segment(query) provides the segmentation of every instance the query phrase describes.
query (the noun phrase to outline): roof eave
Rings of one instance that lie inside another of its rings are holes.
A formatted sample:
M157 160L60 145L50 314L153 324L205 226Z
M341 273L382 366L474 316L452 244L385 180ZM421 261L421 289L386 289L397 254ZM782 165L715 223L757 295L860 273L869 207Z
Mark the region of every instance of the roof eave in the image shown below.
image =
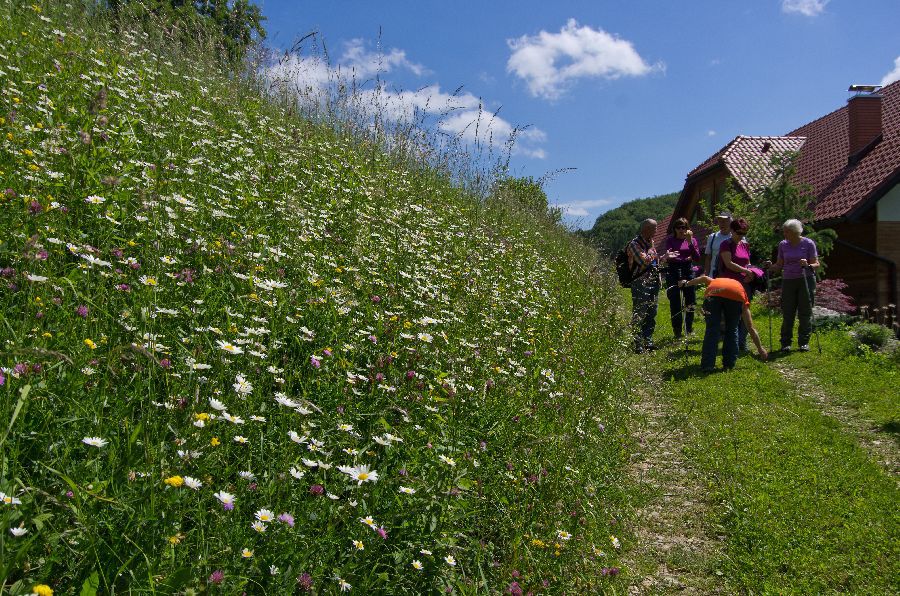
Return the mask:
M900 183L900 167L897 167L891 174L887 176L861 201L854 207L849 210L844 216L845 220L852 222L857 222L862 216L866 212L871 208L890 190L895 186Z

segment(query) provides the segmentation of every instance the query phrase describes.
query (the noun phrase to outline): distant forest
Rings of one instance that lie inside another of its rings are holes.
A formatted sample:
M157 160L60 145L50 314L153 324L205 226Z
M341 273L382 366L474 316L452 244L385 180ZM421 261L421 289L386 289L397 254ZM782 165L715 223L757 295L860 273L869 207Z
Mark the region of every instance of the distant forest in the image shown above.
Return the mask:
M590 230L581 233L591 243L597 245L602 252L611 255L616 252L637 234L640 222L647 218L662 219L672 212L681 192L675 192L667 194L632 200L599 216Z

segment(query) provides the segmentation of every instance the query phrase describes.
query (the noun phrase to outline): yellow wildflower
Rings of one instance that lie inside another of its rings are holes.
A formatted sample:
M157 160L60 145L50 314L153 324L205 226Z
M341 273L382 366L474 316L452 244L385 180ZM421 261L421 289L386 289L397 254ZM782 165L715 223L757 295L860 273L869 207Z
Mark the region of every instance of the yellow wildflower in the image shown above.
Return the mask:
M96 346L95 342L88 338L86 338L83 343L92 350L96 349L97 346Z
M219 445L220 445L220 440L217 438L219 437L213 437L210 442L211 446L215 447Z
M184 480L181 476L175 475L177 476L172 476L164 480L164 484L174 487L180 487L184 484Z
M32 592L40 596L53 596L53 591L48 585L44 584L38 584L32 587Z

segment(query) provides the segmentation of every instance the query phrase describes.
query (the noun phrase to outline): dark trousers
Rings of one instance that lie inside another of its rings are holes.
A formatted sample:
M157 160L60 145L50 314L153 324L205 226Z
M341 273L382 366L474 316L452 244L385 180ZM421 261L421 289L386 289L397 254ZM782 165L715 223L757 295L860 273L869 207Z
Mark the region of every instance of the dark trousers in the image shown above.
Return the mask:
M704 306L707 312L706 327L701 356L701 369L706 370L711 370L715 368L718 351L718 343L721 335L720 326L721 320L725 321L725 331L722 352L722 363L724 368L729 369L734 367L738 353L738 328L743 306L740 302L716 296L712 296L706 299Z
M808 344L812 330L811 320L815 294L815 278L809 275L804 278L782 280L782 307L783 319L780 339L782 347L791 346L795 316L799 318L798 345L802 346Z
M655 328L658 303L658 296L660 288L659 276L655 271L644 275L632 282L631 288L633 309L632 318L632 325L636 348L641 348L652 343L652 338Z
M672 327L676 338L682 336L682 325L686 333L691 333L693 328L694 312L696 301L696 287L691 287L680 289L677 286L678 281L693 279L692 264L688 263L670 263L666 271L667 296L669 301Z

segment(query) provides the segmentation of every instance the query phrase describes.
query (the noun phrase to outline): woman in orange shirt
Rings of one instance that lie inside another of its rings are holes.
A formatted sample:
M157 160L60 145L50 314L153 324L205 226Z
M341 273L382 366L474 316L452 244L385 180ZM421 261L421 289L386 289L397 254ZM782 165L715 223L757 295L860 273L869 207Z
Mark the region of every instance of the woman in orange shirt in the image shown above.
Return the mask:
M762 360L767 360L768 354L761 343L758 332L754 327L749 307L750 303L743 285L740 281L722 277L714 279L704 275L689 281L681 280L678 287L688 287L701 284L708 285L705 294L705 307L708 312L701 358L701 369L705 372L715 372L720 333L720 323L724 318L725 326L725 334L722 353L722 361L725 371L734 368L738 353L738 322L743 321Z

